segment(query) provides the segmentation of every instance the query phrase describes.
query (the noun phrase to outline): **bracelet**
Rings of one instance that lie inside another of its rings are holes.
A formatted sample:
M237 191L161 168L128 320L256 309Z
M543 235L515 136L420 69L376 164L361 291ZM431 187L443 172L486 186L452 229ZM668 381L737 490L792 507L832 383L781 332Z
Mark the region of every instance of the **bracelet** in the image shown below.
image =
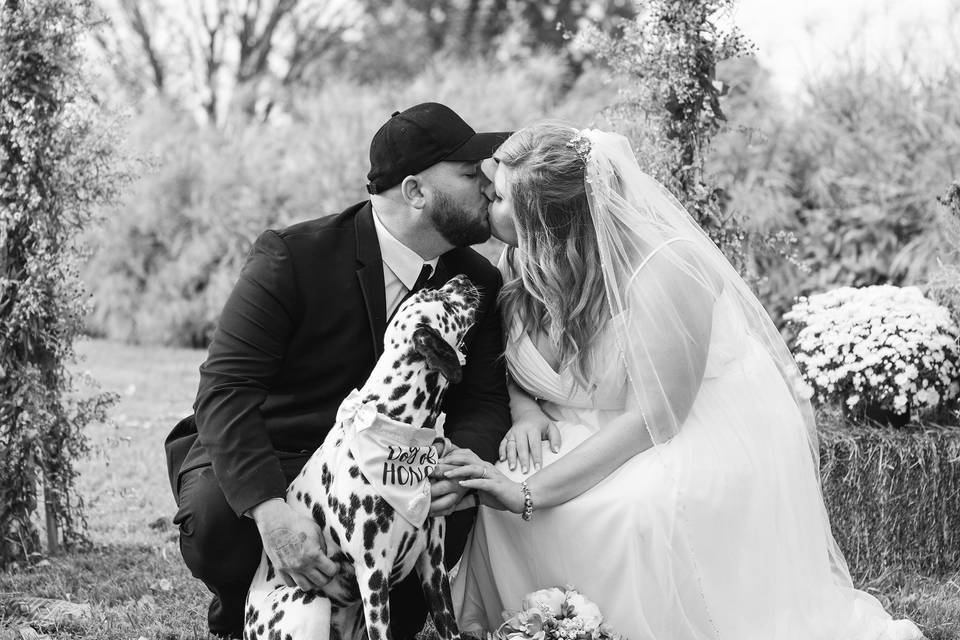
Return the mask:
M520 488L523 494L524 507L521 516L524 521L531 521L533 510L533 504L531 492L526 481L523 481Z

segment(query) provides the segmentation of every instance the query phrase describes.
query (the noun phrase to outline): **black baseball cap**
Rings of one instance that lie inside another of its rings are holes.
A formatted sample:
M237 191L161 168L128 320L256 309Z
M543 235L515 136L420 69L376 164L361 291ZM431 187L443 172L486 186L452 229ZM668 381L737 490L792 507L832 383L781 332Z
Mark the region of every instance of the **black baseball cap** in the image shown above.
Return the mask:
M478 133L450 108L437 102L420 103L403 111L394 112L391 117L377 132L371 141L370 152L371 168L367 176L368 180L367 191L372 194L380 193L401 183L405 177L418 173L441 161L458 162L476 162L490 157L512 132Z

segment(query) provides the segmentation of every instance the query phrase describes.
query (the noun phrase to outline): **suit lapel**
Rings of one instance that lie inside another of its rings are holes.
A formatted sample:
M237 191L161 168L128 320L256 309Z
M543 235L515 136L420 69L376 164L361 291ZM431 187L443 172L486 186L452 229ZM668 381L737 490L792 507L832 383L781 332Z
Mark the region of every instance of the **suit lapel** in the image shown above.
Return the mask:
M374 348L375 358L379 358L382 352L382 342L386 327L386 307L382 258L373 218L372 206L368 203L357 212L355 220L357 243L357 260L360 265L356 272L360 287L363 295Z

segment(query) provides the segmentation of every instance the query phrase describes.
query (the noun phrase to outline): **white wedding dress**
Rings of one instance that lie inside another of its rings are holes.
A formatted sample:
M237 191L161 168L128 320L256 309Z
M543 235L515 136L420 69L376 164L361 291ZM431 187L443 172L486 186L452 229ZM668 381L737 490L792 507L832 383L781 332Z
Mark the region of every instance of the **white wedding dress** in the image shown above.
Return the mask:
M482 507L452 587L461 631L496 630L506 609L516 611L527 593L545 587L571 585L598 604L614 631L632 640L901 640L923 637L911 621L893 621L875 598L852 587L846 568L828 531L806 525L826 518L814 459L799 410L767 350L738 323L731 296L722 293L715 303L704 379L681 429L670 441L634 456L593 488L562 505L535 510L529 523L512 513ZM558 455L543 447L544 465L577 452L577 445L626 409L633 402L623 357L610 321L593 353L592 394L575 384L570 371L555 372L516 319L504 319L509 332L504 356L512 379L536 399L559 426L563 443ZM742 430L727 429L729 424L753 425L750 447L741 446ZM518 481L523 476L500 462L497 468Z

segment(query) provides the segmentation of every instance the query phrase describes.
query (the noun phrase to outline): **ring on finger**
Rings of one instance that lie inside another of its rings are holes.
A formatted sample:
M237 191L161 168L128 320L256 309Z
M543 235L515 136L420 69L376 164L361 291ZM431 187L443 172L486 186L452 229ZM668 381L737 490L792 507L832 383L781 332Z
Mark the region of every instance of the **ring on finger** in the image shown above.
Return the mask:
M482 472L481 479L487 478L486 477L486 467L484 467L482 468Z

